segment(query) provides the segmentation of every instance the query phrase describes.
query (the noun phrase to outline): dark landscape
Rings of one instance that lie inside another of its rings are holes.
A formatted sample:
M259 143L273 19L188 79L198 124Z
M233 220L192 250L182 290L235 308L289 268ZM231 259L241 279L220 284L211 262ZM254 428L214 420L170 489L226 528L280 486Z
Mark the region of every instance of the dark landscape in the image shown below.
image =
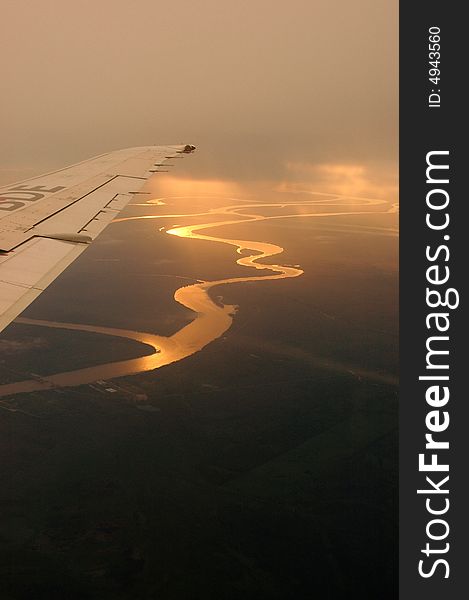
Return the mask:
M292 279L224 285L210 291L216 301L239 306L230 330L198 353L156 370L89 385L0 398L1 479L0 554L5 600L43 599L276 599L322 598L372 597L392 598L395 592L397 499L397 384L396 237L379 234L377 227L392 227L393 214L318 219L304 217L225 226L206 233L270 241L286 248L275 262L300 265L305 274ZM251 272L235 263L235 248L213 242L176 238L157 231L166 221L152 220L116 223L24 313L27 317L125 328L171 335L194 317L172 299L176 287L203 279L246 276ZM1 381L19 380L28 371L41 375L142 355L149 350L133 340L14 323L3 335ZM169 225L195 223L194 218L170 220ZM140 207L130 207L128 214L142 214Z

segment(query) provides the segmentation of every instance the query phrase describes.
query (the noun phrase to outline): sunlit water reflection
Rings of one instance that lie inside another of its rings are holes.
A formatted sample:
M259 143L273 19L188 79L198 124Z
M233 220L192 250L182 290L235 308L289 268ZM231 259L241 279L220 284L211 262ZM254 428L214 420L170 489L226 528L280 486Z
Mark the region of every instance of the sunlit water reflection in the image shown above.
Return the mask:
M190 217L206 217L204 223L174 226L164 232L172 236L234 246L238 254L237 264L257 272L243 276L204 281L180 287L174 294L174 300L194 313L194 319L171 336L161 336L141 332L73 323L62 323L21 318L17 322L45 327L84 331L132 339L144 343L150 352L142 357L99 365L8 384L0 386L0 397L21 393L83 384L150 371L183 359L194 354L224 334L231 326L237 307L214 301L208 292L216 286L300 277L304 272L300 267L266 262L273 257L281 255L285 248L270 242L227 238L215 234L217 228L280 219L324 219L341 216L353 217L347 226L363 233L388 236L397 236L397 229L390 227L363 225L357 222L360 216L381 213L395 213L398 206L379 199L355 198L313 192L310 198L296 201L254 202L232 198L223 199L234 203L227 206L216 207L205 212L141 215L117 219L115 223L153 219L186 219ZM164 206L163 200L150 200L144 206ZM273 209L281 209L281 214L271 214ZM154 232L164 231L164 227L159 227Z

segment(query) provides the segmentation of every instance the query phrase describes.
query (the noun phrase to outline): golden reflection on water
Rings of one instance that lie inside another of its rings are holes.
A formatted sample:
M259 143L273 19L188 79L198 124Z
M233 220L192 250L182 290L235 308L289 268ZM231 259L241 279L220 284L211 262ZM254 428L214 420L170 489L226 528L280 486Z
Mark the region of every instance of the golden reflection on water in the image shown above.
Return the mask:
M204 223L176 225L164 232L169 235L181 238L203 240L214 243L222 243L235 247L238 255L237 264L264 274L247 274L242 277L225 278L183 286L175 291L174 300L194 313L194 319L171 336L161 336L140 332L81 324L19 319L17 322L40 326L92 332L106 335L129 338L140 342L151 349L150 353L142 357L105 364L47 376L0 386L0 397L15 394L59 387L74 386L153 370L183 359L201 350L210 343L224 334L231 326L237 307L214 302L208 293L214 286L298 277L304 273L299 266L289 266L265 261L281 254L285 248L267 241L257 241L229 238L216 235L215 228L279 219L309 218L325 219L329 217L371 215L396 212L398 206L381 199L365 198L302 190L303 199L295 200L295 190L291 190L286 200L258 202L248 198L236 198L234 194L241 194L240 186L230 182L203 182L201 188L208 189L229 206L216 206L205 212L142 215L121 218L114 222L120 222L167 218L206 217ZM191 198L197 185L193 182L169 178L160 187L168 193L168 184L173 193L169 198L184 197L183 191L191 189ZM362 232L378 235L398 235L397 228L363 225ZM281 209L281 214L268 214L271 209ZM163 208L165 198L158 198L158 204ZM361 227L353 218L350 227ZM165 228L155 228L155 234L163 232ZM147 203L155 208L155 198ZM210 229L210 234L201 232Z

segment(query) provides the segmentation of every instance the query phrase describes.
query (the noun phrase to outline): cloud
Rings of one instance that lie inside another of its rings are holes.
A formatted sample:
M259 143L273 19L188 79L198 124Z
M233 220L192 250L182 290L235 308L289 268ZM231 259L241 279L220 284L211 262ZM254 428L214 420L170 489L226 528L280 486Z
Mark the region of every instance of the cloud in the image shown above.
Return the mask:
M287 162L287 168L292 180L284 183L284 190L293 190L307 189L346 196L355 197L374 198L392 201L396 201L398 197L398 182L397 169L394 164L361 164L333 163L313 164L305 162Z

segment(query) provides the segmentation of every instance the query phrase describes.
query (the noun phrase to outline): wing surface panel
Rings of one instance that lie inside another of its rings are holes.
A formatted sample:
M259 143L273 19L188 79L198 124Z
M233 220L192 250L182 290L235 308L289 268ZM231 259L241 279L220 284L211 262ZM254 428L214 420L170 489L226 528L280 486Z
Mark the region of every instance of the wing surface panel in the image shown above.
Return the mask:
M152 146L127 149L109 153L45 175L0 188L0 331L28 306L71 262L76 259L127 204L134 193L169 159L179 157L196 149L189 145L176 146Z

